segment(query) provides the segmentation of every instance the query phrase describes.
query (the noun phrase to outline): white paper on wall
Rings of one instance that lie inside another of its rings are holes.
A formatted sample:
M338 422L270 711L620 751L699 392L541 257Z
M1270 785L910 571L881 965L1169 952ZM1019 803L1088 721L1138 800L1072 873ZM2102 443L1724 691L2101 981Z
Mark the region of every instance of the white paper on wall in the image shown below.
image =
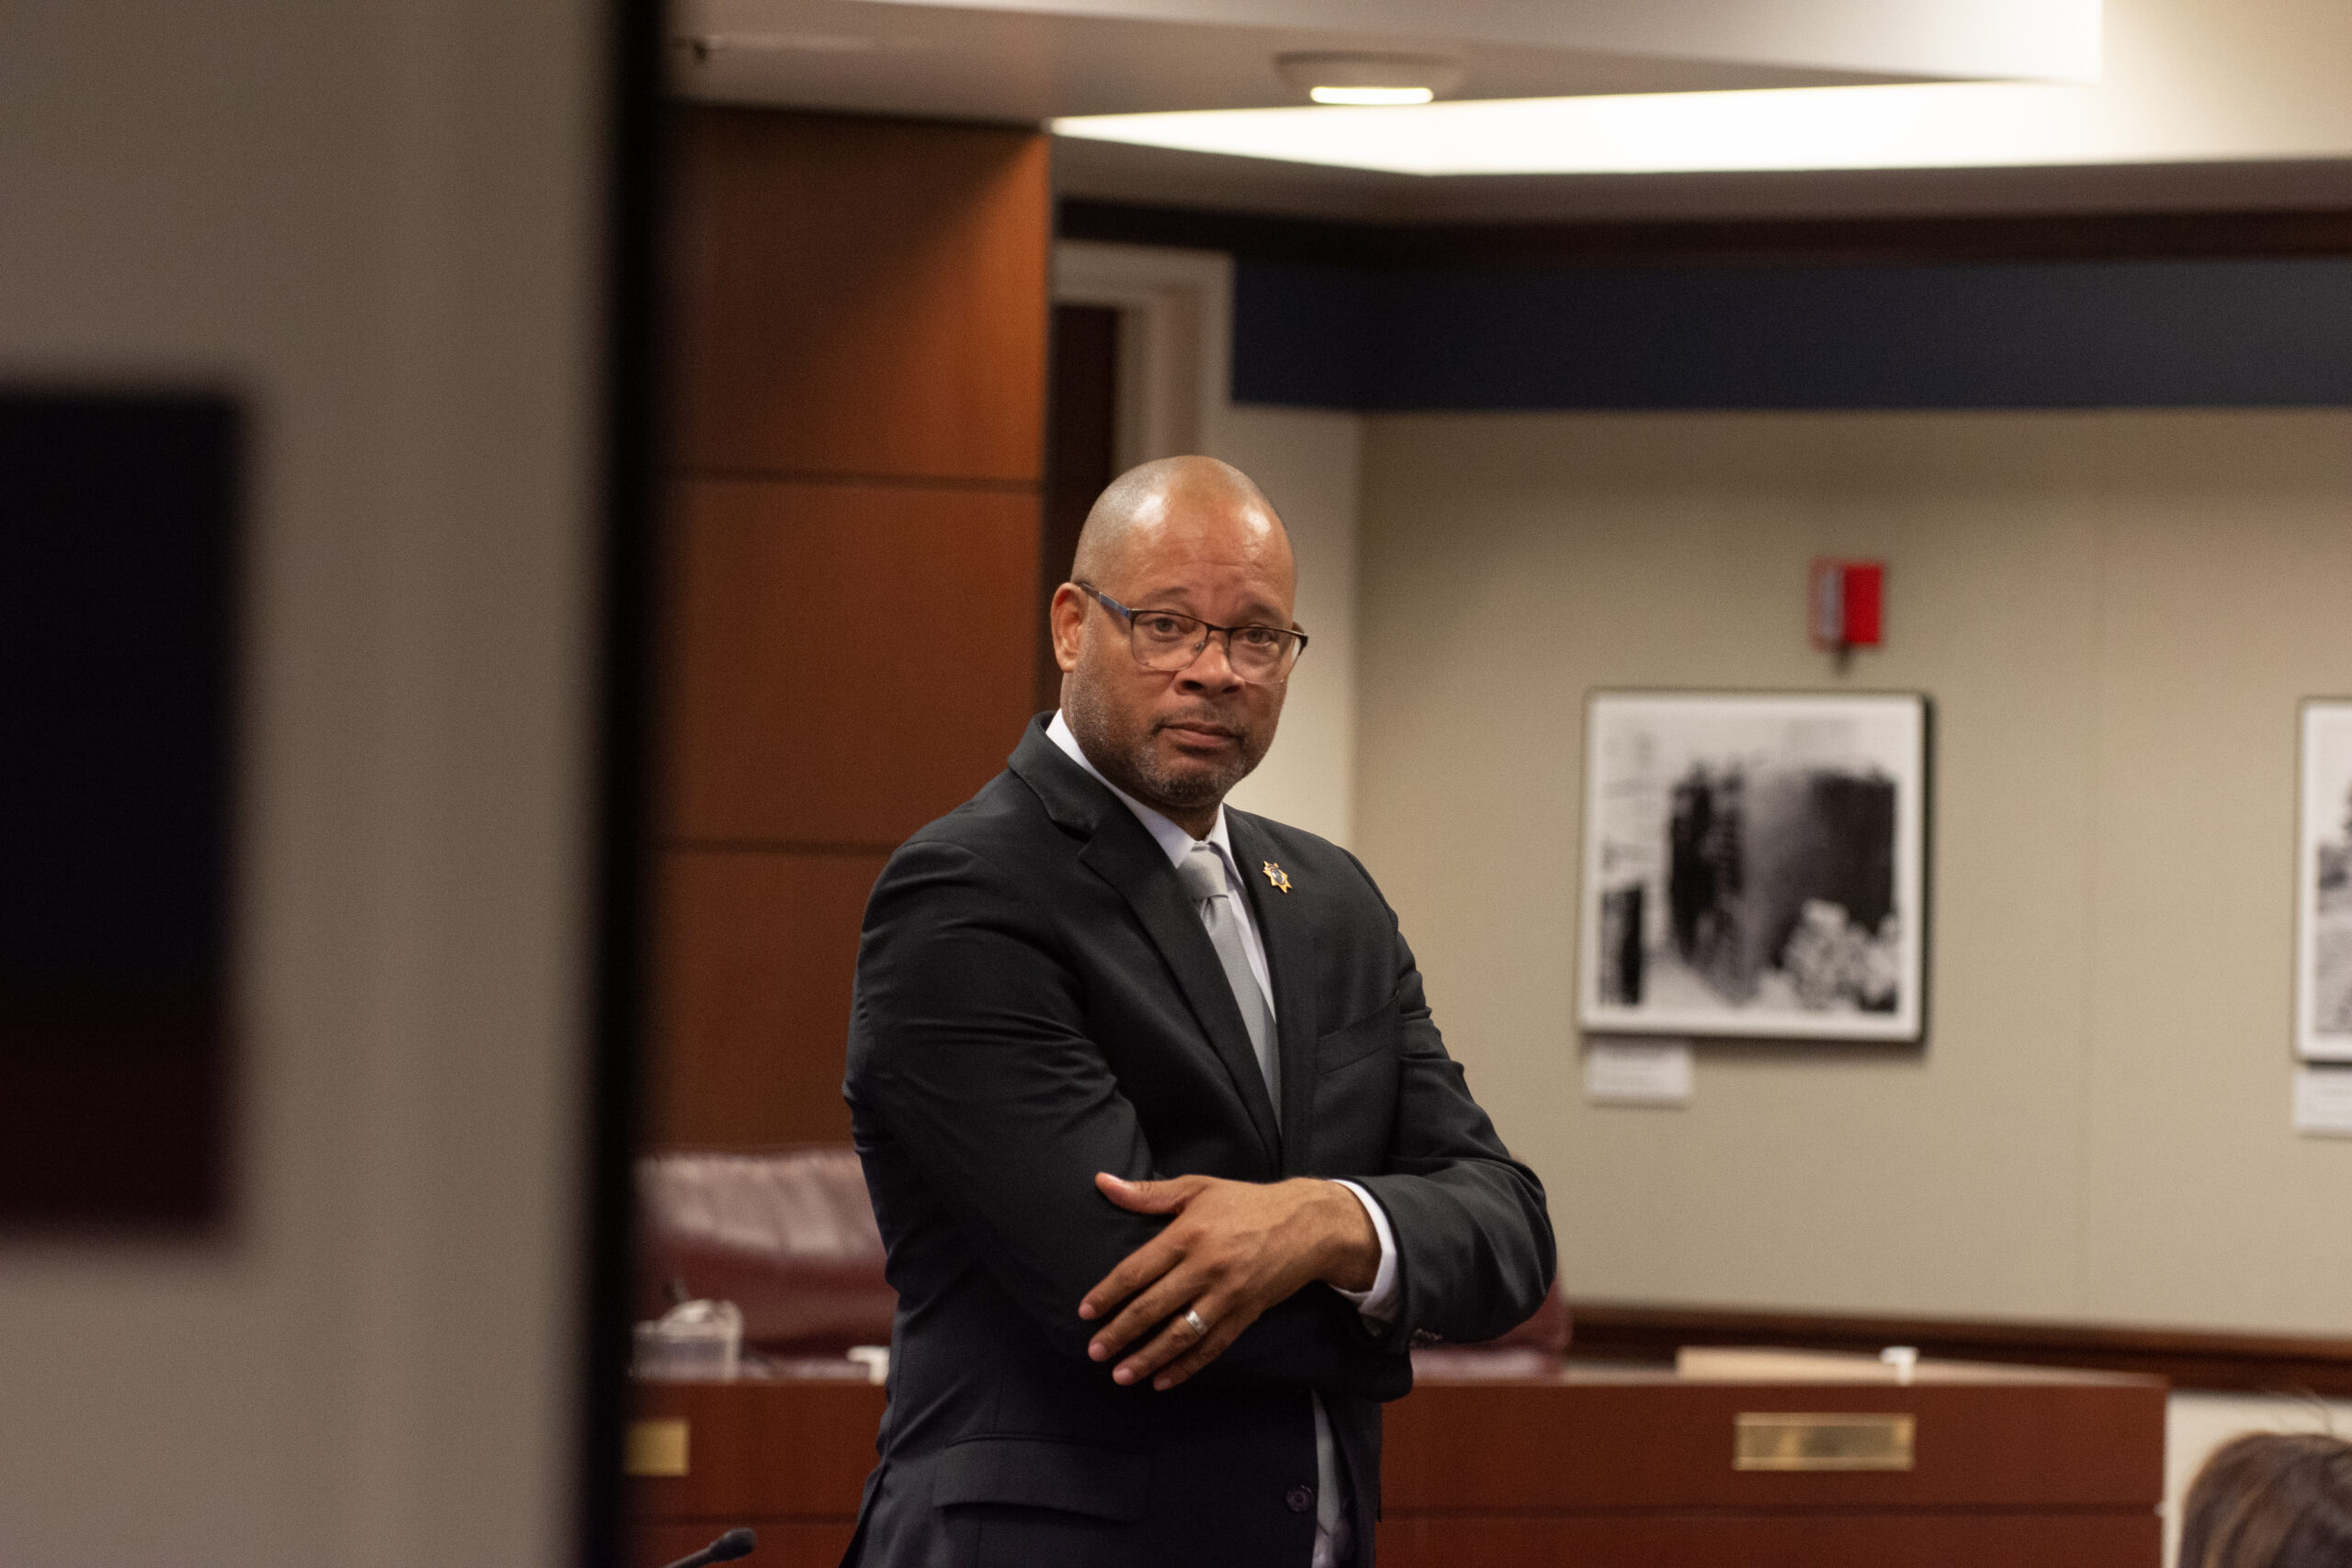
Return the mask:
M2293 1120L2296 1132L2307 1135L2352 1137L2352 1068L2305 1067L2296 1071L2293 1093Z
M1583 1062L1587 1099L1598 1103L1686 1106L1694 1096L1693 1049L1689 1041L1594 1041L1588 1043Z

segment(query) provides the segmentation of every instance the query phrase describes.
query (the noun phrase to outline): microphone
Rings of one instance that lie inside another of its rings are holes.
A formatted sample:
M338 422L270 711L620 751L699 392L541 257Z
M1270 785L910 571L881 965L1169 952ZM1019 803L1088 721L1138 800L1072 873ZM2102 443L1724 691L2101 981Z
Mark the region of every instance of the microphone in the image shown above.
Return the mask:
M708 1564L739 1559L752 1553L757 1541L754 1531L747 1528L737 1528L727 1532L702 1549L673 1562L666 1568L706 1568Z

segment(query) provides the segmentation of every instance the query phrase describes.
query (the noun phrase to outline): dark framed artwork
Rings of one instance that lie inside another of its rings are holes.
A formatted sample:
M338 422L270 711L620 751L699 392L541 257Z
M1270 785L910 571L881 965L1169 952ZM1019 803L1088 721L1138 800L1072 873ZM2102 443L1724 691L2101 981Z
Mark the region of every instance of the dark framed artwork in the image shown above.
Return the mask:
M2352 698L2305 701L2301 711L2297 939L2297 1055L2309 1061L2352 1062Z
M1923 1038L1929 708L1922 694L1600 693L1589 697L1586 740L1584 853L1580 910L1579 1023L1590 1032L1898 1042Z
M231 398L208 392L0 389L0 1230L103 1227L202 1231L228 1218L239 512L244 419Z

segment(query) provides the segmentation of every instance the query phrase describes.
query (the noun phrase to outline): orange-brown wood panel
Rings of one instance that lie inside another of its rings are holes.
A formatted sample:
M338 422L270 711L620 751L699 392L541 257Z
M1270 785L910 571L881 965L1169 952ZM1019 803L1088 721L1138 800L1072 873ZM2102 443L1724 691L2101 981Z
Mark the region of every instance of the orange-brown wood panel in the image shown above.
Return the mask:
M753 1517L730 1517L721 1521L639 1522L632 1529L628 1561L632 1568L662 1568L699 1550L726 1530L741 1526L752 1527L757 1534L756 1568L838 1568L854 1534L854 1520L817 1522Z
M1051 209L1047 139L1030 131L862 118L704 108L686 111L681 130L673 223L677 412L673 460L685 469L779 471L1036 481L1041 468Z
M670 833L673 840L888 846L961 802L1003 766L1029 714L1038 516L1035 494L888 485L695 479L677 486L670 720Z
M847 1140L851 1133L841 1089L858 932L866 897L886 859L883 854L673 850L661 858L654 1082L656 1142L662 1146L707 1148Z
M2153 1507L2162 1494L2165 1386L2153 1381L2111 1383L1920 1384L1914 1387L1648 1382L1426 1382L1387 1410L1383 1463L1384 1503L1390 1510L1677 1507L1698 1504L1731 1508ZM1905 1412L1917 1417L1916 1469L1901 1472L1740 1472L1732 1467L1735 1416L1740 1412Z
M1783 1516L1760 1515L1586 1516L1568 1517L1390 1517L1379 1529L1378 1562L1385 1568L2155 1568L2160 1559L2160 1523L2152 1507L2136 1513L1989 1514L1942 1513Z

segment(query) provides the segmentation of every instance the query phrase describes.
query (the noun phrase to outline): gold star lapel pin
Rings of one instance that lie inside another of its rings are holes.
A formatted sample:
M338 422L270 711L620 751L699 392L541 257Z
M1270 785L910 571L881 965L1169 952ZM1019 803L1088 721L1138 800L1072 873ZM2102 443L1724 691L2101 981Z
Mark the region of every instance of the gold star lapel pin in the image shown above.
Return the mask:
M1286 874L1274 862L1267 861L1262 863L1261 869L1271 885L1281 893L1287 894L1292 891L1292 885Z

